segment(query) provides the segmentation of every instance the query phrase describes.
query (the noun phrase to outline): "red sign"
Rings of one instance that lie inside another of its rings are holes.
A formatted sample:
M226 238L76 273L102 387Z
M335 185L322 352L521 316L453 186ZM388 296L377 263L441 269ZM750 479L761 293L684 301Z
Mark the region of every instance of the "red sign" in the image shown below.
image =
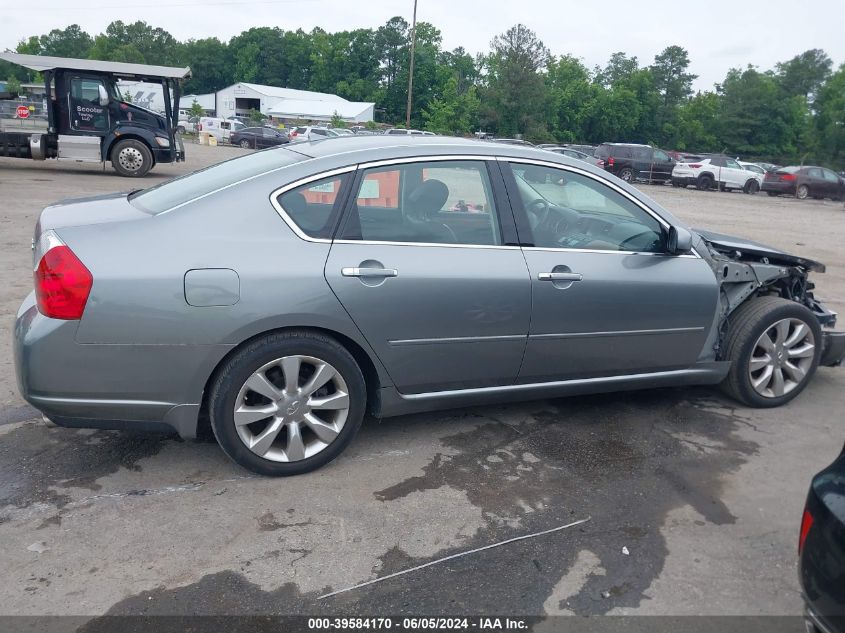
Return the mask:
M17 107L16 113L18 118L24 119L29 117L30 112L27 106L21 105Z

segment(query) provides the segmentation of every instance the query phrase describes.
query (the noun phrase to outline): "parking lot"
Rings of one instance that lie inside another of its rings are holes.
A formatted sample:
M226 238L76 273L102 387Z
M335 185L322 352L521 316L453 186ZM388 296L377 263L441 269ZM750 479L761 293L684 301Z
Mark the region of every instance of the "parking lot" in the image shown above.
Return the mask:
M0 557L2 614L221 614L408 613L800 615L802 606L796 574L797 535L809 477L833 460L844 442L845 369L822 368L802 396L779 410L747 410L710 388L668 389L456 410L366 422L350 448L330 465L308 475L285 479L260 478L233 465L213 442L184 442L172 437L50 427L17 395L11 352L12 327L19 304L32 287L31 236L39 210L52 201L144 186L244 153L241 149L189 145L187 164L160 165L140 183L96 166L0 159L0 347ZM845 311L845 209L841 203L644 186L643 190L690 225L748 237L828 264L827 273L815 275L816 295L841 314ZM322 595L452 554L589 518L582 525L458 558L326 599Z

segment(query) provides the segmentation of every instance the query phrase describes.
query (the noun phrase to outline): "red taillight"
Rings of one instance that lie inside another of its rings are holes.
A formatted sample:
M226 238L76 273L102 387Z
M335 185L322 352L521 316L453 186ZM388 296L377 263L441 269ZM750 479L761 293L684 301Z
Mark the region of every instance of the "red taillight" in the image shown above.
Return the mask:
M780 180L790 182L795 181L796 178L794 174L780 174Z
M615 161L614 157L609 157L607 161L607 165L611 167L613 167L615 163Z
M57 319L72 320L81 319L93 282L92 274L66 245L56 245L44 254L34 272L34 283L38 309L45 316Z
M700 164L688 164L688 167L695 169L702 167L702 165Z
M802 518L798 546L798 551L799 555L802 553L807 536L812 526L814 521L813 517L808 510L805 509Z

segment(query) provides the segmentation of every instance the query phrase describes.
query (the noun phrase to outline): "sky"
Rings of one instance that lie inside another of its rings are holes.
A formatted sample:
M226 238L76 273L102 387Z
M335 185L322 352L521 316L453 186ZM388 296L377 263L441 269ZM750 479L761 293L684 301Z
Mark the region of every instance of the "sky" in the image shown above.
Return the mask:
M491 0L418 0L417 19L430 22L442 31L443 47L450 50L460 45L473 54L489 50L490 39L520 21L535 31L554 55L571 54L581 59L589 68L605 64L612 53L620 50L636 57L645 66L666 46L677 44L687 49L691 60L690 72L698 75L694 89L707 90L723 80L728 69L753 64L763 71L808 49L823 48L838 66L845 61L845 0L817 0L812 3L789 0L738 1L712 0L696 3L687 0L659 2L620 0ZM224 41L253 26L277 26L285 30L321 28L329 32L379 26L397 14L410 21L414 0L151 0L42 0L36 1L0 0L0 50L13 49L21 39L76 23L93 35L102 32L111 20L142 21L165 29L179 39L216 37Z

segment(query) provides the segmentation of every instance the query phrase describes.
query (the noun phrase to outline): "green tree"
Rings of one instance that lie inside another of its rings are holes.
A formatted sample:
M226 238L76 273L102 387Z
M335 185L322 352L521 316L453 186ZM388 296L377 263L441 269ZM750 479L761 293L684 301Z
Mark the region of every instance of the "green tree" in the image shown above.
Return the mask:
M205 114L202 105L195 99L193 99L191 106L189 110L191 117L201 117Z
M84 59L89 57L94 39L77 24L73 24L63 29L54 29L39 38L40 50L39 54L71 58L79 58Z
M234 83L235 77L234 60L230 47L216 38L207 38L197 40L191 39L183 44L178 59L179 65L190 66L193 76L186 82L183 92L200 94L214 92Z
M546 95L544 78L539 71L546 66L550 56L548 49L532 30L521 24L517 24L492 40L490 54L487 58L487 84L482 101L482 121L500 135L531 134L543 133Z
M812 102L816 94L831 74L832 60L822 49L811 49L800 54L785 62L779 63L776 66L778 80L785 93L789 96L801 96Z
M819 90L815 103L817 113L814 123L819 143L819 150L822 157L831 164L841 169L845 166L845 63L834 73L833 73Z
M655 113L655 130L658 140L665 143L667 140L676 141L680 132L678 125L678 107L692 95L692 83L698 76L687 72L690 63L688 52L680 46L674 45L666 48L656 56L654 62L650 67L654 88L661 98Z
M427 107L423 109L422 116L425 123L425 129L439 134L458 135L469 133L475 127L478 114L479 102L474 85L470 86L462 93L458 91L459 82L457 76L452 76L447 80L441 95L433 98Z

